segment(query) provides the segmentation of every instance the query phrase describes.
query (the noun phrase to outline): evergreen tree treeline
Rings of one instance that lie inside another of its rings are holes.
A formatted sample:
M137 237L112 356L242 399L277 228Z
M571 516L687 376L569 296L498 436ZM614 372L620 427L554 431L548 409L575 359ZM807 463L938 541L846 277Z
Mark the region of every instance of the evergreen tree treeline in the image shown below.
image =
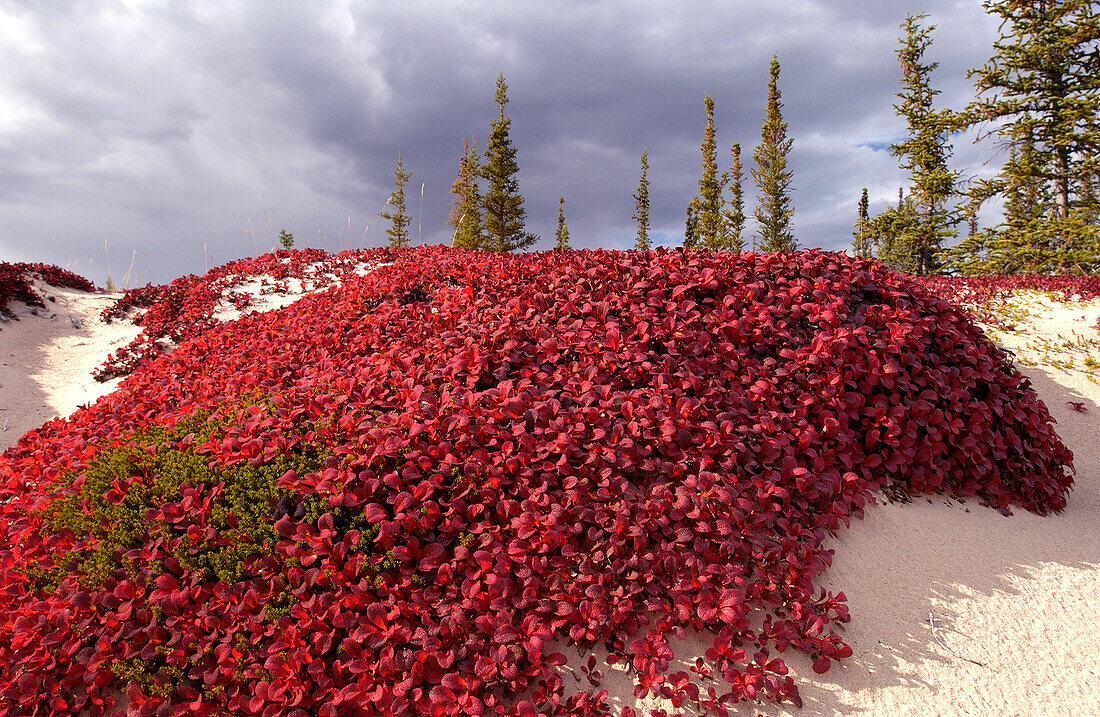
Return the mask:
M560 250L569 250L571 247L569 241L569 233L564 216L564 196L559 194L559 201L557 222L557 226L555 235L556 239L556 248Z
M902 75L894 111L906 121L907 135L889 146L908 176L908 185L899 190L897 204L872 216L867 188L862 189L852 233L852 253L862 257L876 257L894 267L917 274L937 272L1100 272L1100 6L1088 0L983 0L985 10L1000 19L1000 34L988 63L969 72L977 98L960 111L937 107L932 75L939 63L927 59L935 28L923 13L904 17L896 53ZM539 238L526 230L524 199L519 192L517 152L510 137L507 88L502 71L496 82L497 117L492 121L484 153L479 156L476 143L464 141L448 224L454 227L454 246L500 251L530 248ZM729 169L719 172L714 99L704 96L705 120L697 192L685 208L684 247L719 251L742 251L746 219L741 144L731 143ZM787 251L799 246L791 228L793 179L788 158L793 145L782 112L777 55L770 62L765 113L750 172L756 191L754 250ZM952 133L979 128L979 140L994 136L1009 154L996 177L960 182L960 173L949 166ZM405 171L399 153L394 188L381 216L392 221L387 233L392 246L407 246L409 237L404 188L411 174ZM648 151L643 150L633 218L637 223L636 249L651 248ZM1003 220L989 228L978 225L982 207L993 199L1003 206ZM563 196L559 196L556 247L569 247ZM967 230L962 242L950 247L960 222Z
M976 185L969 200L977 207L989 199L1000 196L1005 206L1003 222L989 229L972 231L951 253L954 269L966 272L1026 273L1073 272L1095 273L1100 270L1100 7L1088 0L985 0L986 11L1000 18L1000 34L989 62L969 72L977 97L956 118L957 127L987 128L1009 149L1009 157L996 178Z
M933 27L920 27L925 15L908 16L902 26L901 50L902 86L896 111L909 122L909 138L890 147L910 174L911 188L894 206L871 219L871 240L877 257L898 268L918 273L945 270L961 273L1005 273L1100 272L1100 10L1095 2L1080 0L984 0L983 7L1002 22L992 58L982 67L968 71L977 97L961 111L934 110L928 76L937 64L923 61ZM1009 154L997 177L972 181L964 192L958 186L958 173L948 169L947 134L976 127L982 140L994 135ZM978 217L982 205L995 198L1003 202L1003 219L993 227L979 228ZM955 226L965 219L967 234L955 247L944 246L956 233Z
M539 238L525 231L526 212L523 197L519 192L517 177L518 171L517 152L509 135L511 120L505 114L505 107L508 101L505 79L502 71L497 80L495 97L500 117L492 122L481 175L487 182L486 192L482 199L485 248L494 251L509 251L528 248Z
M950 112L935 110L934 101L939 92L931 87L931 74L939 64L924 60L935 25L923 26L926 14L908 15L900 26L905 35L900 39L897 54L901 71L901 88L897 95L899 102L893 106L897 114L906 120L908 132L907 138L890 145L890 153L899 159L900 167L909 171L910 187L908 196L903 195L895 209L884 212L875 218L873 234L879 238L878 258L893 267L920 275L928 274L939 269L941 249L945 241L954 236L958 217L948 204L954 193L956 174L948 168L947 160L952 150L946 141Z
M471 143L464 139L463 146L463 156L460 162L459 174L455 181L451 191L455 196L451 213L446 222L456 229L452 241L452 246L470 249L480 248L483 241L481 198L477 180L481 173L475 142Z

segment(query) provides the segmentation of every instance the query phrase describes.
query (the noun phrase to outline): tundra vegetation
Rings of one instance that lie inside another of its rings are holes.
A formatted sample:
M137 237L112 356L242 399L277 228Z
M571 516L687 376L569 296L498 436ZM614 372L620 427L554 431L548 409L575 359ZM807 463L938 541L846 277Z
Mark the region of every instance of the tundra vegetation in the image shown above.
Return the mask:
M105 714L126 702L132 710L230 714L612 714L594 664L580 689L556 669L566 658L551 645L602 646L631 669L637 695L660 695L688 710L719 715L737 702L802 702L784 661L789 650L806 653L819 672L852 654L838 627L849 620L844 594L821 591L815 582L832 557L822 542L860 515L875 491L972 498L1001 511L1061 512L1072 483L1072 459L1027 380L959 307L880 263L817 250L758 254L677 250L508 253L422 247L347 251L287 250L213 269L210 275L127 292L111 317L141 322L147 332L112 370L127 375L121 390L26 435L0 459L0 713L37 703L44 715ZM304 281L324 275L339 284L281 309L224 323L205 320L242 279L271 273ZM669 672L670 640L691 631L713 642L690 672ZM1092 279L1065 287L1079 293L1099 289Z

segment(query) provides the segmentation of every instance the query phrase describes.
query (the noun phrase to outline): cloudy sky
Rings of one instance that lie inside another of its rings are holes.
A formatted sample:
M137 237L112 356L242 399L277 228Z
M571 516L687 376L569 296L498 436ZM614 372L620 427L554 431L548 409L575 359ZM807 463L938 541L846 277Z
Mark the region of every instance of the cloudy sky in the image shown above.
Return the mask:
M964 72L987 61L998 29L977 0L698 0L682 3L615 0L373 2L350 0L128 0L0 0L0 260L55 262L103 284L109 267L118 284L134 259L128 283L162 282L268 248L282 227L296 235L296 244L334 250L383 244L385 222L377 216L390 192L398 150L412 175L408 190L414 242L449 242L452 230L444 224L464 137L483 147L496 111L492 93L498 72L505 72L529 229L543 237L537 248L552 246L558 195L562 194L574 246L626 248L633 244L633 199L643 146L649 150L653 226L659 244L680 243L686 204L696 189L704 124L703 95L714 97L721 168L728 166L730 142L743 144L748 210L756 204L748 171L763 117L768 63L777 52L782 68L779 85L793 146L794 232L802 246L848 247L861 186L870 188L873 211L887 207L906 178L885 145L904 136L905 124L894 114L899 24L908 12L927 12L937 26L927 58L941 63L933 78L942 106L962 107L973 95ZM952 165L967 177L988 174L1002 161L991 144L956 137Z

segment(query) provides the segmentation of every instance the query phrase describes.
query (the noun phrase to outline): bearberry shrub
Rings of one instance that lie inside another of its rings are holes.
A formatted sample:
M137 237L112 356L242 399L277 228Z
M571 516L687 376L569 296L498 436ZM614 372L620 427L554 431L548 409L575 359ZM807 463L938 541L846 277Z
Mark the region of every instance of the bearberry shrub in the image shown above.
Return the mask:
M548 647L555 639L585 647L603 643L634 671L638 694L659 693L687 707L719 714L740 700L801 702L781 655L789 649L808 653L819 672L851 654L837 627L849 619L844 597L814 587L832 557L822 542L860 515L876 489L894 485L912 494L943 493L1047 514L1064 508L1073 460L1032 388L959 309L876 263L818 251L771 255L594 251L508 255L420 247L385 255L394 263L277 311L207 328L134 372L113 395L26 435L0 462L0 712L99 715L117 708L117 692L137 714L609 714L606 690L573 692L554 669L565 657ZM711 634L713 644L697 667L718 679L704 695L683 673L668 676L669 637L690 630Z

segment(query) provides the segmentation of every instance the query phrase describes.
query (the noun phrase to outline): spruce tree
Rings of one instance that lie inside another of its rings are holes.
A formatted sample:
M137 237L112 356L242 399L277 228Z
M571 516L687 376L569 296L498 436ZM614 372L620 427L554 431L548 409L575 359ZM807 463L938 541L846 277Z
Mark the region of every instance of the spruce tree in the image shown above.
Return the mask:
M698 182L698 191L692 202L695 221L696 244L701 248L712 251L718 250L722 231L722 191L723 187L718 175L714 119L714 103L710 95L705 95L704 100L706 119L704 139L700 146L702 158L700 166L702 172Z
M683 243L684 249L696 249L698 245L697 232L697 224L695 210L695 202L693 199L686 208L685 233Z
M740 157L740 143L732 143L731 148L732 161L730 169L723 177L723 185L728 186L730 191L730 195L727 206L723 210L722 230L719 245L720 250L735 252L743 251L744 245L742 236L746 217L744 211L743 188L743 170Z
M564 199L563 195L559 195L559 202L557 222L557 226L555 235L556 239L556 248L560 250L567 250L571 249L569 241L569 233L564 216Z
M523 205L523 198L518 191L516 150L509 136L511 118L505 117L505 106L508 101L505 80L502 71L497 80L495 98L499 111L499 117L491 123L491 129L485 154L486 162L483 168L483 176L487 181L486 193L482 199L483 217L486 248L495 251L507 251L529 248L539 237L525 231L526 212Z
M863 188L861 197L858 206L858 217L853 229L853 238L852 247L854 256L861 258L868 258L872 257L870 233L869 197L867 188Z
M404 171L401 153L399 151L397 164L395 170L395 188L387 201L388 210L384 208L379 214L380 217L390 220L391 226L386 230L390 248L400 248L409 246L409 229L410 219L406 212L405 193L405 186L412 173Z
M898 189L898 204L871 218L870 233L874 238L875 254L878 259L891 268L912 273L917 260L915 252L919 246L923 223L913 197L904 193L903 188Z
M478 161L476 143L469 143L464 139L464 153L460 165L459 173L450 192L456 195L447 223L455 227L452 246L470 249L482 249L484 244L481 210L481 200L478 181L481 171Z
M462 212L462 203L465 191L465 187L469 181L470 175L467 160L469 152L469 139L463 138L463 151L460 161L458 174L452 185L450 192L453 196L451 209L445 222L446 224L457 228Z
M797 243L789 228L793 210L791 203L791 192L792 172L787 166L787 158L792 146L792 140L786 137L787 125L782 119L780 93L777 85L780 66L775 54L771 60L766 111L761 133L761 143L755 148L753 156L757 166L750 171L758 192L758 203L754 216L759 225L760 250L766 252L787 251L797 249Z
M989 256L996 265L1021 267L1018 271L1100 271L1100 252L1096 251L1098 232L1094 184L1100 165L1100 22L1100 13L1091 0L984 0L985 10L1000 17L1000 37L994 44L994 56L982 67L968 73L975 81L976 100L968 105L958 124L963 127L988 125L1017 154L1003 168L999 186L1006 195L1006 222L995 229ZM1038 213L1028 218L1033 210L1020 192L1034 192ZM1013 209L1012 203L1022 200L1023 204Z
M931 33L935 26L922 27L921 23L928 15L907 15L901 26L905 34L900 40L897 55L901 68L901 90L896 94L900 102L894 106L897 113L907 120L908 139L890 145L891 154L899 158L900 167L909 171L914 209L920 217L919 224L906 233L905 240L914 244L903 252L912 257L912 264L903 269L923 276L939 269L941 245L956 233L953 227L958 222L947 204L953 193L956 176L947 166L950 148L945 139L949 123L948 113L935 110L932 103L939 92L931 88L930 76L939 63L924 63L924 55L931 42Z
M1079 179L1100 168L1100 71L1100 13L1090 0L985 0L983 7L1001 18L1000 39L994 43L995 54L984 67L971 70L967 77L974 77L978 99L967 107L967 123L972 125L1003 121L994 131L1016 145L1029 138L1037 154L1036 176L1051 183L1055 215L1065 219L1079 198Z
M649 235L649 219L650 203L648 191L648 180L647 176L648 164L648 151L644 148L641 157L641 174L637 192L632 195L635 201L635 213L632 218L638 222L638 227L635 248L644 251L651 249L651 243Z

